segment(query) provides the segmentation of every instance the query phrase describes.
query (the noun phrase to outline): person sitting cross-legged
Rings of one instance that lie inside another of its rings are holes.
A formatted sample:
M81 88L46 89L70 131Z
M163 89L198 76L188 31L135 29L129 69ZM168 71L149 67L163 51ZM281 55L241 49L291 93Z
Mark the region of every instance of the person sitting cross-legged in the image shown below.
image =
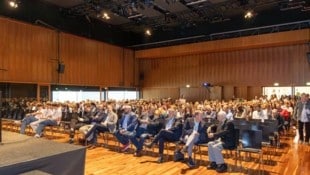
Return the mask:
M193 147L195 144L202 143L206 143L207 141L206 128L207 130L205 123L202 119L203 112L200 110L196 110L194 113L194 117L187 118L184 125L184 131L185 135L183 139L183 140L185 143L185 145L182 150L183 153L187 152L188 156L188 160L187 165L191 168L195 167L196 165L192 158L192 153Z
M130 109L132 109L130 105L124 105L123 107L124 111L121 118L119 122L119 127L118 129L114 134L117 139L123 146L121 150L122 152L127 151L130 145L130 141L129 139L136 136L135 131L136 128L138 123L137 122L137 117L135 113Z
M159 154L158 163L162 163L163 161L164 142L174 142L179 141L182 135L183 127L182 121L180 117L180 119L176 118L176 115L177 113L174 107L170 107L168 110L168 117L169 118L165 119L164 126L163 124L164 128L160 130L160 131L155 137L153 141L149 143L145 143L144 145L149 148L151 148L154 144L158 143L159 145Z
M108 105L107 108L107 116L103 118L101 122L99 123L95 123L91 129L89 130L85 136L86 139L94 145L97 145L97 134L107 132L114 133L116 129L116 125L118 118L117 114L113 111L113 109L112 105Z
M213 141L208 142L208 155L210 163L207 167L209 169L214 169L219 173L226 172L227 170L227 166L224 162L223 156L221 151L225 148L225 149L234 148L236 143L235 140L235 133L234 124L226 118L226 114L224 111L220 111L217 115L217 120L220 122L216 125L210 126L208 129L208 135L209 139L216 139ZM209 132L209 131L216 126L216 131L215 133Z

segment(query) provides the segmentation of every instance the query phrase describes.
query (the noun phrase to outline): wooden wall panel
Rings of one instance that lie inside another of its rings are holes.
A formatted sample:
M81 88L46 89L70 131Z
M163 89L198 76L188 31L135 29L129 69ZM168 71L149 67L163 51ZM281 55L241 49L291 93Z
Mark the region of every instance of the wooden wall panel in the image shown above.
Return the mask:
M234 98L239 98L235 96L234 90L234 86L228 85L227 85L223 87L223 99L226 100L230 100Z
M129 86L134 87L136 83L135 84L136 68L136 64L134 56L134 52L128 49L124 49L124 58L127 58L125 59L124 60L124 70L123 68L124 74L124 82L125 86Z
M208 89L201 87L188 88L184 87L185 88L180 88L180 96L184 96L182 97L189 101L204 101L205 99L209 99L210 97L210 91Z
M4 18L0 18L0 39L1 37L0 46L0 69L5 69L8 71L0 71L0 81L7 82L45 82L50 83L52 80L52 68L50 59L56 58L56 35L54 31L46 29L36 26L29 25L21 23Z
M61 34L61 40L60 44L61 52L61 58L66 66L66 70L64 74L61 74L61 84L93 85L110 86L124 86L128 87L133 85L135 77L133 66L134 68L134 52L130 50L119 47L82 38L67 34Z
M247 97L247 99L255 99L253 98L262 96L262 87L256 87L251 86L247 87L247 94L248 92Z
M175 99L179 98L180 94L180 89L178 88L145 88L141 89L142 94L142 98L145 99L153 99L170 98Z
M257 94L256 90L250 93L246 87L252 87L273 86L274 81L283 86L298 85L305 85L305 83L310 81L310 66L307 62L307 58L306 53L310 51L308 44L293 45L254 49L219 52L171 57L167 58L163 54L163 58L151 59L140 59L140 71L144 76L142 87L147 88L165 88L169 87L176 88L183 88L187 83L194 87L199 87L204 82L209 82L214 85L223 86L223 98L230 99L233 95L237 95L245 98L250 95ZM237 94L232 91L226 89L230 87L236 87L238 91Z
M164 53L166 58L173 56L181 56L193 54L199 54L213 52L219 52L237 50L244 49L248 49L260 47L269 47L286 45L295 44L300 44L309 42L309 35L310 29L303 29L299 30L283 32L267 34L236 38L227 39L223 40L210 41L197 43L188 44L158 48L142 50L136 52L136 58L162 58Z
M131 86L138 85L137 78L138 73L135 72L135 67L138 63L134 56L134 51L116 46L63 33L59 34L55 31L40 27L10 20L4 18L0 18L0 69L7 69L7 71L0 71L0 81L5 82L23 82L53 84L61 84L82 85L89 86L93 85L98 86ZM58 57L65 66L65 72L59 75L57 71L58 64ZM58 46L58 38L60 42ZM58 54L58 47L60 51Z
M240 87L235 87L234 90L234 96L238 98L247 99L248 94L247 90L248 90L247 86L238 86Z

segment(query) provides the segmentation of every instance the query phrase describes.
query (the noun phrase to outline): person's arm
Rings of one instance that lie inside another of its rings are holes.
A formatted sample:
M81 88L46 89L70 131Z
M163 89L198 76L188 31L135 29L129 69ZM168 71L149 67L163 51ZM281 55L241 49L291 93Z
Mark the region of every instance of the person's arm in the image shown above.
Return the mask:
M225 130L215 133L214 132L214 137L217 138L221 137L231 132L234 132L234 126L232 122L227 122L226 124L227 126L223 129Z

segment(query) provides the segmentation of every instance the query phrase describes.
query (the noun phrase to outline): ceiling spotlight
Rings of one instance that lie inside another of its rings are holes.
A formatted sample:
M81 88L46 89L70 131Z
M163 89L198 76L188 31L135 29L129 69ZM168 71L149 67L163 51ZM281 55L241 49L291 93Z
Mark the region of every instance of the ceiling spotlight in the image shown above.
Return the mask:
M152 34L150 30L148 28L145 32L146 35L151 36Z
M109 20L110 19L110 15L109 17L108 13L104 12L102 16L103 19L105 19Z
M10 7L14 8L18 8L18 4L17 1L13 0L9 0L8 2Z
M279 83L275 82L274 85L275 86L279 86Z
M254 12L250 10L246 11L246 12L244 16L245 19L250 19L254 16Z
M190 88L190 85L188 84L187 83L186 88Z

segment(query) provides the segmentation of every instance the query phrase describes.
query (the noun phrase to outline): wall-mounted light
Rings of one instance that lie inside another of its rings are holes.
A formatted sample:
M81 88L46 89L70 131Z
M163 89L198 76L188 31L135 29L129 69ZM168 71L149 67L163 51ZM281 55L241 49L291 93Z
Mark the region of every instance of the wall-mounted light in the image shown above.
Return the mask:
M279 86L279 83L275 82L274 85L275 86Z
M309 86L310 86L310 82L307 82L306 85Z
M188 84L187 83L186 88L190 88L190 85Z

